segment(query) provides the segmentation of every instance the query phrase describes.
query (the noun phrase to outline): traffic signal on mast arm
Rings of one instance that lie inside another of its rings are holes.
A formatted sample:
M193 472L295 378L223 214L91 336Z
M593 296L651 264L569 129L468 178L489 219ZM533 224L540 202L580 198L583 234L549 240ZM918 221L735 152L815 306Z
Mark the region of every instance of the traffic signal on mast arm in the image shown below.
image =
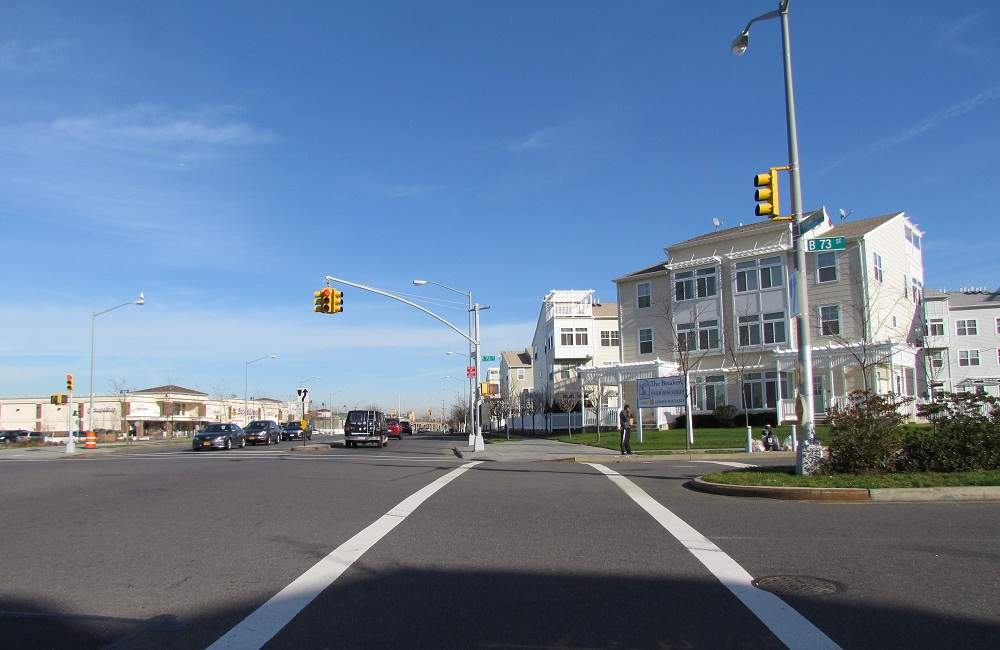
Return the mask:
M321 313L332 313L332 303L331 299L332 291L331 287L325 287L318 291L314 292L314 312Z
M66 373L66 388L68 392L73 392L74 388L74 378L72 374Z
M755 209L756 216L767 216L770 218L778 217L780 211L778 181L777 170L773 168L768 172L756 174L754 177L755 193L755 199L757 202Z
M343 292L336 289L332 289L331 305L331 309L330 313L339 313L343 311Z

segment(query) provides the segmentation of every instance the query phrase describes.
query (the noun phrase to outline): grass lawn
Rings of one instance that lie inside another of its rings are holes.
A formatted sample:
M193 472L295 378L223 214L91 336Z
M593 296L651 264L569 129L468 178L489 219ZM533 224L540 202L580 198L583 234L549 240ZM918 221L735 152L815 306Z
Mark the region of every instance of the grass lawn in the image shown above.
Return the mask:
M935 472L915 473L900 473L881 475L823 475L795 476L793 467L768 467L724 472L705 475L703 479L710 482L735 485L836 488L905 488L928 487L981 486L1000 485L1000 470L988 470L948 473Z
M730 428L695 428L694 433L694 444L691 449L745 449L746 433L745 426ZM665 450L684 450L686 446L686 431L682 429L672 429L667 431L643 430L644 441L640 445L637 433L633 431L631 437L631 446L635 453L653 453ZM602 431L598 442L596 432L581 433L575 430L571 438L564 430L549 434L539 433L547 438L563 442L588 445L615 450L619 449L620 435L617 430ZM773 429L781 442L790 434L790 426L773 427ZM817 426L817 437L823 441L828 431L828 426ZM753 436L759 440L762 427L753 427Z

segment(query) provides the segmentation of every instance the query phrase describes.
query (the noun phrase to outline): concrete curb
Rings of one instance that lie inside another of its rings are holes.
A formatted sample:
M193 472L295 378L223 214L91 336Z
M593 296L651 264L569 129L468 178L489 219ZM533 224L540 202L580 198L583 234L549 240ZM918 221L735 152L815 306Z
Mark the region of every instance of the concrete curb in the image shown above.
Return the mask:
M845 502L854 501L871 501L869 490L860 488L815 488L795 487L730 485L707 482L698 477L687 483L688 486L697 491L727 496L769 498L773 499Z
M967 501L991 501L1000 500L1000 486L979 486L912 488L825 488L729 485L704 481L700 476L686 483L691 489L701 492L727 496L767 498L775 499L838 502L878 501L883 502L944 502Z
M324 451L328 447L327 445L313 444L302 446L298 446L290 447L288 451L293 452L311 452ZM331 443L329 446L330 447L334 446Z

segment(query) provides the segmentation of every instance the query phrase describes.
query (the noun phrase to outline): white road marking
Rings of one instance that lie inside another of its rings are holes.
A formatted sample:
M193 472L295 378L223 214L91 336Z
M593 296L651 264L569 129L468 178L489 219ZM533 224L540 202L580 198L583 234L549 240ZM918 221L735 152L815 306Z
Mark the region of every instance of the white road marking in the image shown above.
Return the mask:
M606 466L596 463L586 463L605 475L651 516L676 539L698 560L787 646L793 650L826 648L839 649L838 645L804 617L777 596L752 585L753 577L734 560L708 539L652 497L632 481Z
M342 575L353 563L417 509L427 499L462 474L483 461L472 461L454 469L406 498L380 518L342 544L286 587L273 596L236 626L211 645L208 650L227 648L249 649L261 647L271 639L316 597Z
M757 465L731 461L700 460L701 461L691 461L698 463L712 463L737 468L748 468L757 467Z

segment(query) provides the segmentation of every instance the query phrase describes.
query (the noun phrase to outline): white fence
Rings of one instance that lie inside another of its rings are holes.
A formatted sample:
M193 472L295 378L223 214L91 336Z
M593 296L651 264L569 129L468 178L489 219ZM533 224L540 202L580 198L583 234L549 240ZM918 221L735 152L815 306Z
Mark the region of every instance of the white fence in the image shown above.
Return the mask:
M587 409L582 418L578 411L570 414L560 413L524 415L522 424L522 417L518 415L511 417L511 429L523 429L527 431L544 431L565 432L570 425L574 431L579 431L581 427L581 418L584 426L593 428L596 423L596 415L592 409ZM617 426L618 420L618 408L604 407L601 413L601 425L606 427L611 426Z

